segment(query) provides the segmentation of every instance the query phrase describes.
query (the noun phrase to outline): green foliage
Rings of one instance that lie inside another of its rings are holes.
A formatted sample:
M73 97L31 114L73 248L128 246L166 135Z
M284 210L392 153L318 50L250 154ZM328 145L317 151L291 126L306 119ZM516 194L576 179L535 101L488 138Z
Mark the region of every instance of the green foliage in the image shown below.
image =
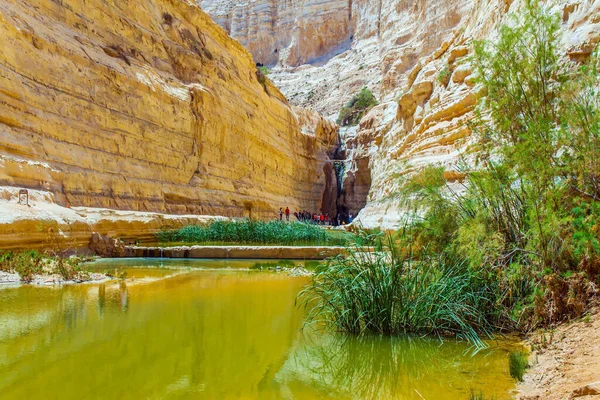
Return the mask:
M542 8L538 2L528 1L524 11L508 25L501 28L498 42L477 42L473 61L478 73L478 79L486 94L477 111L478 119L471 127L479 139L476 171L463 168L464 183L448 182L441 167L426 167L403 184L402 195L412 211L410 237L415 245L454 255L466 260L470 269L479 271L494 291L494 300L499 310L496 326L527 329L577 316L585 311L586 297L594 293L592 282L600 273L600 164L600 102L598 94L598 55L593 55L583 67L562 60L558 44L559 19Z
M266 76L270 74L270 71L268 67L266 66L261 66L257 68L264 76Z
M23 282L31 282L36 275L45 273L50 274L58 274L66 280L71 280L83 276L84 272L80 268L81 259L76 257L72 258L67 258L55 256L49 256L30 249L29 251L15 252L10 251L6 252L0 252L0 271L3 271L18 274Z
M372 93L367 87L363 87L360 92L355 95L341 110L338 117L337 122L340 126L350 126L357 125L365 114L372 108L378 104L378 102Z
M256 67L256 76L258 81L263 87L266 91L267 80L267 76L269 72L268 68L264 66L260 67Z
M509 355L509 366L510 376L517 380L517 381L522 382L526 370L529 366L528 361L528 357L526 353L522 351L517 352L511 352Z
M86 273L80 268L81 259L77 258L65 258L59 257L55 259L55 264L54 268L55 272L59 274L63 279L68 281L78 279L83 277Z
M298 222L270 221L240 220L242 221L214 221L206 225L192 225L174 230L165 230L158 233L157 237L160 242L213 243L235 243L239 244L254 243L280 245L332 245L343 244L347 241L345 237L334 236L320 227L310 224Z
M447 85L449 81L450 77L450 70L448 66L446 65L439 73L437 79L442 85Z
M435 255L425 252L415 256L410 248L403 248L403 242L396 243L392 236L387 236L378 247L382 250L373 253L362 247L349 248L347 254L329 260L325 268L314 277L312 282L298 297L308 310L308 322L329 321L337 330L358 334L369 332L387 335L405 333L444 335L452 334L470 341L478 346L483 346L479 334L489 335L493 328L488 321L495 319L488 313L494 313L493 302L486 284L477 271L469 269L465 262L447 255Z
M480 391L476 391L473 389L471 389L469 395L468 400L493 400L493 398L487 397Z
M14 252L8 252L0 253L0 270L5 272L18 273L22 281L27 282L31 282L36 274L41 274L45 257L36 251Z

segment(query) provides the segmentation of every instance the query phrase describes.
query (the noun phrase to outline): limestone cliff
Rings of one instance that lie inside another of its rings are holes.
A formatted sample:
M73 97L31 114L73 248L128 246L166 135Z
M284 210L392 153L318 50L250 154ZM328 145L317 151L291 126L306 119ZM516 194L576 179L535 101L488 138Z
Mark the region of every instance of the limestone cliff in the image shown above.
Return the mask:
M361 211L360 220L366 226L397 227L402 218L401 210L392 195L398 185L397 176L410 172L413 168L429 164L441 164L446 167L449 177L459 177L456 166L460 159L469 160L472 155L470 148L473 139L468 124L471 119L480 94L479 89L475 84L469 56L472 55L473 41L482 39L493 40L500 25L506 22L509 13L518 13L523 1L488 0L473 2L446 2L449 14L445 14L444 20L451 19L456 22L453 29L448 31L440 44L429 47L429 53L405 64L396 62L383 77L380 87L383 102L369 113L360 124L355 152L368 157L372 183L365 208ZM581 1L562 0L544 2L562 17L562 42L565 58L580 60L590 54L600 40L600 1ZM422 26L435 28L438 23L426 19Z
M249 49L257 62L268 65L274 65L280 62L286 65L296 66L315 61L339 52L349 44L351 39L351 1L345 0L252 0L248 1L226 0L197 0L198 4L205 10L234 38L238 40Z
M359 127L342 131L346 160L341 205L354 213L362 209L359 219L367 226L396 226L401 214L392 196L397 184L395 177L423 164L442 163L451 168L468 147L471 133L467 126L478 98L478 89L474 83L469 58L472 53L473 40L494 38L498 27L505 21L509 13L518 12L524 0L380 0L349 0L343 14L347 19L332 20L332 24L349 30L350 44L344 35L338 43L343 52L323 51L319 61L299 66L291 61L279 50L280 55L270 77L293 104L310 107L334 119L344 103L365 85L370 87L380 101L379 105L364 117ZM266 26L275 26L289 34L302 35L295 18L302 20L314 20L315 30L322 24L319 7L302 7L313 2L274 0L227 1L202 0L202 5L221 23L226 24L232 14L242 19L242 8L249 15L257 15L248 10L264 9L265 4L294 4L297 10L295 15L272 13L259 19L247 18L243 23L247 30L259 37ZM543 0L545 4L562 17L563 46L566 58L580 59L593 50L600 39L600 0ZM317 2L322 8L333 7L338 2L324 0ZM246 37L231 29L231 34L244 42ZM289 46L293 47L298 42L292 40Z
M314 210L320 207L326 181L323 166L338 138L336 126L306 111L292 109L276 87L257 73L253 59L246 49L231 38L190 0L3 0L0 4L0 186L28 188L48 192L58 205L189 214L272 217L281 206Z

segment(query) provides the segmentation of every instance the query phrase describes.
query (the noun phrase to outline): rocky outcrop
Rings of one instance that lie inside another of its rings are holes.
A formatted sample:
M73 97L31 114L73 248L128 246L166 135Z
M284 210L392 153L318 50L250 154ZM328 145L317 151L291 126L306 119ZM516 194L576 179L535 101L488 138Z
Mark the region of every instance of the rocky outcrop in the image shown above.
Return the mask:
M104 236L96 232L95 231L92 235L89 246L90 251L99 256L108 258L123 257L125 256L125 243L121 240L117 238L113 238L106 236Z
M293 104L312 108L334 119L343 105L364 86L369 86L380 102L363 120L357 130L350 129L343 136L347 157L341 205L349 209L362 209L359 219L367 226L395 227L401 222L402 214L394 196L399 177L423 165L439 162L452 170L460 157L469 157L468 151L471 135L468 125L479 96L469 59L474 40L493 39L509 13L518 12L525 0L440 1L428 0L399 1L395 0L370 1L366 0L349 0L348 4L350 43L339 40L340 48L347 47L341 54L328 52L327 57L305 65L297 65L280 54L270 77ZM600 0L563 0L555 1L545 0L545 4L562 17L562 39L565 55L574 60L584 59L596 46L600 38ZM289 34L302 35L293 17L273 12L269 18L260 19ZM301 3L292 1L239 1L229 0L229 9L252 9L268 3L279 5ZM201 4L225 26L228 12L221 1L203 0ZM315 27L320 24L317 8L305 7L296 11L294 17L304 20L312 11ZM248 30L261 32L265 27L252 18L246 18L244 23ZM451 174L455 178L460 178L460 174ZM319 1L324 7L329 2Z
M352 18L351 1L345 0L254 0L248 1L226 0L197 0L198 4L206 11L234 38L241 42L252 54L256 62L267 65L274 65L278 63L294 66L315 62L341 52L350 43L352 32L351 26Z
M364 139L363 152L369 152L372 183L365 209L361 210L360 221L367 226L397 227L402 224L403 218L402 208L394 196L400 177L424 165L435 164L445 165L450 179L462 179L457 167L459 160L468 162L473 156L470 146L473 140L469 126L480 95L479 88L475 84L470 58L474 40L484 39L493 40L500 25L505 22L508 14L517 12L523 4L522 0L510 2L490 0L470 3L469 7L453 2L461 17L455 26L446 36L438 47L431 47L429 55L417 58L408 70L393 68L382 81L381 93L394 93L395 98L384 97L384 101L363 119L357 136L374 139ZM555 12L562 15L562 39L565 57L578 58L584 53L590 53L600 39L600 1L579 2L561 1L551 3ZM424 22L425 29L435 29L436 24Z
M19 189L11 187L0 187L0 249L49 249L59 253L75 250L86 254L94 233L113 238L119 238L128 243L156 243L155 234L163 229L174 229L187 225L207 223L224 217L188 215L175 215L158 213L83 207L65 207L58 204L53 193L45 191L29 190L29 204L20 204L19 199Z
M0 57L0 185L45 191L53 195L56 205L67 207L95 207L180 214L198 214L263 217L273 216L279 207L286 205L293 209L318 209L325 190L324 162L337 142L337 128L316 115L292 110L284 97L268 79L261 79L247 50L233 40L190 0L156 0L107 2L99 0L6 0L0 3L0 35L2 42Z

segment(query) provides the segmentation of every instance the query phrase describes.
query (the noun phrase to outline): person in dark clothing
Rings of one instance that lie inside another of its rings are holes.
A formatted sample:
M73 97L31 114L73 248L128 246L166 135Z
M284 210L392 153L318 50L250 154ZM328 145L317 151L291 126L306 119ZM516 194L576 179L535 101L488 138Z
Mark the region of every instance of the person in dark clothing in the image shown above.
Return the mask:
M287 206L285 211L286 219L288 221L289 221L290 213L290 211L288 207Z

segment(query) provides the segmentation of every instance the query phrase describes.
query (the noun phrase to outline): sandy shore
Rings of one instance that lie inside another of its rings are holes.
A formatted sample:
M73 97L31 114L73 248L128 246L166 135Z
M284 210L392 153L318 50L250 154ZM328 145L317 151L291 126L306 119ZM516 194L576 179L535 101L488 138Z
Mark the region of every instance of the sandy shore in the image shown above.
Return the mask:
M519 385L519 399L524 400L600 399L600 309L596 308L589 317L584 318L580 321L561 326L551 331L538 332L531 335L529 342L534 350L530 358L530 368L527 372L523 383Z

